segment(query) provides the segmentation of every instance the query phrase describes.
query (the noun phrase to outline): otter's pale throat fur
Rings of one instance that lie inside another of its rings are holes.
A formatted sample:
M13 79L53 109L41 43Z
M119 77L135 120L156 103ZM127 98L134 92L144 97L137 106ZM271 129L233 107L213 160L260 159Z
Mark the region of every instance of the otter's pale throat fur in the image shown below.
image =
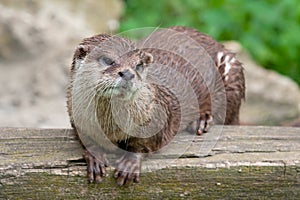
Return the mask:
M124 154L116 163L116 168L114 176L120 186L132 181L138 182L140 173L141 157L139 153L150 153L158 150L169 143L179 130L181 115L180 104L174 94L166 87L145 81L148 65L156 61L166 65L170 65L169 60L177 60L178 69L183 72L189 68L181 68L186 62L177 55L167 53L162 50L148 48L142 49L137 49L134 43L125 38L103 34L83 39L75 51L71 68L71 77L67 95L67 104L72 126L77 133L83 145L86 149L85 157L88 167L88 175L89 181L101 182L106 173L105 167L109 164L103 152L114 147L119 147L129 152L133 152L138 154ZM221 76L226 95L226 115L224 123L235 125L239 124L239 108L245 93L245 85L242 64L236 59L234 54L230 52L210 37L193 29L182 27L172 27L168 30L180 32L191 38L204 48L212 59L216 68ZM210 124L213 120L211 105L211 101L219 101L211 96L201 77L185 77L192 79L191 83L198 99L200 111L198 120L192 124L192 130L199 134L207 132ZM150 132L157 128L156 135ZM95 142L90 142L91 136Z

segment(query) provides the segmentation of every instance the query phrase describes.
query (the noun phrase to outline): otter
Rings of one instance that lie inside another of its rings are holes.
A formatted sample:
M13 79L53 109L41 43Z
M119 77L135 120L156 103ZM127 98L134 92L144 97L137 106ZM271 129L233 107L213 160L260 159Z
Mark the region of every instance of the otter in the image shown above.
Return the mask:
M117 185L124 185L131 182L139 182L141 159L146 155L158 151L163 147L169 144L178 132L184 129L195 132L199 135L208 131L212 123L220 123L234 125L239 125L239 111L241 102L245 95L245 84L242 64L235 58L235 54L226 49L211 37L191 28L179 26L167 28L167 33L158 31L152 34L152 40L148 38L135 42L124 37L101 34L86 38L79 44L74 53L71 69L70 83L67 92L67 106L71 124L85 149L84 157L87 163L87 175L90 182L101 182L106 173L106 168L109 164L106 154L107 151L115 151L117 147L123 150L116 161L114 176L117 180ZM168 38L161 40L162 36L169 37L170 33L188 38L201 47L211 59L211 64L202 64L213 72L205 76L198 71L197 67L191 65L184 57L180 56L180 51L197 58L192 48L183 45L172 49L178 53L160 48L154 48L146 44L159 40L159 43L167 43ZM197 106L187 106L194 111L193 116L184 120L181 100L175 90L165 85L170 81L162 81L162 85L157 83L171 75L168 80L174 79L175 84L180 84L178 91L183 96L186 87L190 86L197 101ZM224 89L225 102L215 97L206 82L220 80ZM219 112L213 112L212 102L218 102L225 107L223 120L217 120ZM173 69L189 83L186 85L179 83L179 77L171 73ZM166 74L156 71L159 67L155 64L163 65ZM152 75L152 82L147 79L149 70ZM187 125L182 128L182 120Z

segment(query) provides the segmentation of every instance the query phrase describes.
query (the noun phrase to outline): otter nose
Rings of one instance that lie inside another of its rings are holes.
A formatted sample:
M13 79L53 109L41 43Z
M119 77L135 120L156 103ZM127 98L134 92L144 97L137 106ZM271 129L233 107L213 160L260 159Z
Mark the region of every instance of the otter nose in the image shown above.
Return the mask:
M132 80L135 76L135 75L131 73L131 72L127 69L119 72L118 73L120 77L127 81Z

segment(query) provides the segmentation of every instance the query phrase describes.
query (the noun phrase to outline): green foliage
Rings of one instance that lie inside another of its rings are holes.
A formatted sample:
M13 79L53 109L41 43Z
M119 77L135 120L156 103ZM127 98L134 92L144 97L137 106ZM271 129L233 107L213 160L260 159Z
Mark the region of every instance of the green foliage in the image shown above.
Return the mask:
M149 27L166 27L176 25L183 25L193 27L212 36L218 40L238 40L250 52L254 59L264 66L271 68L294 79L300 84L300 5L298 0L215 0L151 0L127 0L125 14L121 22L121 31L134 28Z

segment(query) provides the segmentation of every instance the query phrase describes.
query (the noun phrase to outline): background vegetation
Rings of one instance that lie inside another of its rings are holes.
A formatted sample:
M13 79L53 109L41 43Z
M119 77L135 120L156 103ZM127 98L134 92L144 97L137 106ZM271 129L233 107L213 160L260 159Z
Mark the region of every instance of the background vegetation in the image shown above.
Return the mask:
M198 0L127 0L125 13L121 23L120 31L141 27L157 27L155 26L165 27L175 25L183 25L193 27L212 36L218 40L237 40L246 48L257 62L266 67L277 71L292 78L300 84L300 5L298 0L216 0L204 1Z

